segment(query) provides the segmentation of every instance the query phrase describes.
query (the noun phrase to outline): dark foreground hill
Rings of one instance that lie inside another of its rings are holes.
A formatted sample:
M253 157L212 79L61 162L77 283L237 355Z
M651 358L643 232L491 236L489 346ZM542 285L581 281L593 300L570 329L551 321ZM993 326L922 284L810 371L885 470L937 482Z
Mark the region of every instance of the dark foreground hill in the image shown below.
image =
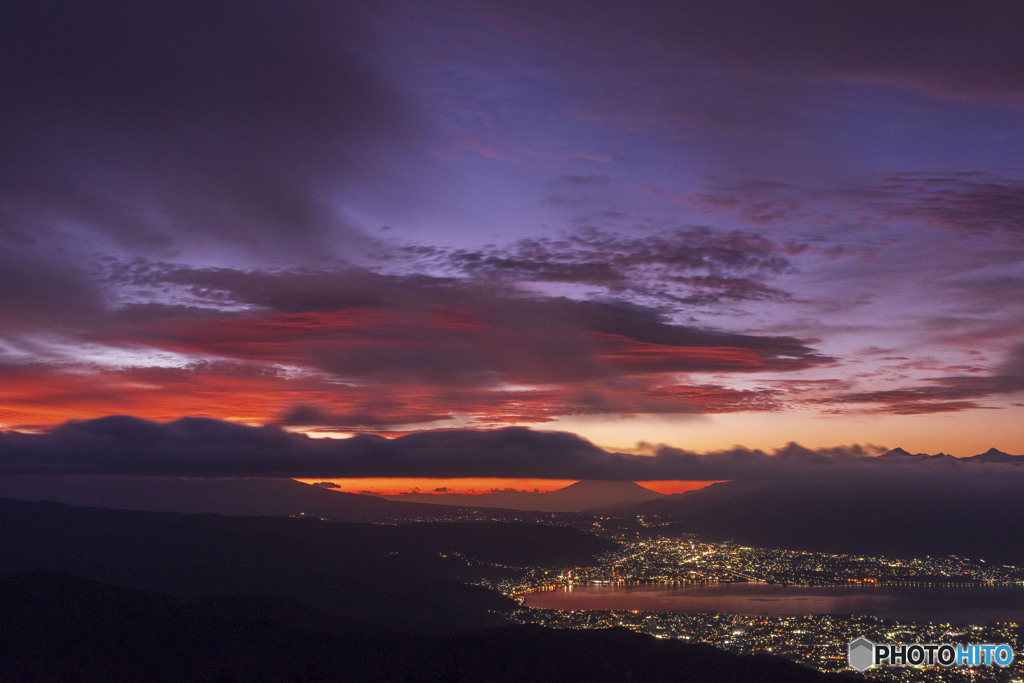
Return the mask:
M396 502L373 496L334 491L285 478L202 478L83 475L25 475L0 477L0 497L34 501L52 501L75 505L118 509L189 513L210 513L238 516L292 516L305 515L346 522L392 522L436 515L436 508L420 504Z
M460 628L499 623L496 613L508 611L515 604L497 592L464 583L482 577L499 578L515 566L558 566L591 562L593 555L612 549L615 544L570 528L520 523L446 523L385 525L328 523L311 519L231 517L81 508L53 503L36 503L0 499L0 576L35 569L63 572L117 585L157 591L183 599L222 593L252 593L296 600L346 617L353 624L387 624L394 628Z
M0 642L4 642L3 673L4 681L114 681L488 681L771 681L803 682L837 680L777 658L736 656L705 646L663 641L619 629L599 631L553 631L534 626L506 626L446 635L352 631L350 625L328 613L293 602L246 595L218 596L186 602L151 592L108 585L68 575L36 570L0 579Z
M836 480L806 480L763 482L726 482L676 497L641 504L630 509L630 513L660 516L671 524L655 528L659 534L694 533L710 539L730 538L746 544L840 553L879 554L897 557L952 554L985 559L989 562L1024 564L1024 548L1016 539L1024 538L1024 476L987 474L982 476Z

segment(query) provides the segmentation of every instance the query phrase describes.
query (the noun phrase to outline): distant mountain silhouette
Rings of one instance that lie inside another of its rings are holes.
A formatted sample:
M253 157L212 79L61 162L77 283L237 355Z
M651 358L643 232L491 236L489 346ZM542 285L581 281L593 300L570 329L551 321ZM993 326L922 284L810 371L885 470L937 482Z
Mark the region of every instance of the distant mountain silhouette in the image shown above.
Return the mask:
M236 516L308 516L347 522L385 522L409 520L437 515L437 508L421 504L386 500L380 497L335 491L285 478L196 478L80 475L76 476L0 476L0 497L24 500L60 502L75 505L119 509L190 513L212 513Z
M443 635L354 630L343 620L300 604L253 595L214 596L186 602L153 592L111 585L61 573L36 570L0 579L0 642L4 642L3 677L5 683L51 681L70 683L112 680L181 681L444 681L698 681L791 681L795 683L838 680L775 657L734 655L708 646L666 641L620 629L588 631L550 630L535 626L507 626Z
M897 447L888 451L880 456L879 457L889 458L892 457L905 457L914 455L899 447Z
M989 450L981 454L965 458L965 460L987 463L1024 463L1024 455L1011 455L999 450L995 448L990 448Z
M717 482L700 489L693 490L671 495L662 500L671 507L670 501L680 500L699 501L705 505L714 502L723 502L744 494L764 488L769 483L761 480L737 480L726 482ZM643 509L657 510L663 501L653 501L643 505Z
M931 455L923 453L912 454L898 447L878 456L883 459L906 459L929 460L958 460L962 462L991 463L1008 463L1019 464L1024 463L1024 455L1011 455L992 447L984 453L968 457L959 458L943 453Z
M742 481L720 483L679 497L639 504L629 511L633 514L655 514L675 523L655 528L660 534L695 533L711 539L733 539L747 544L842 553L886 554L891 556L955 554L1017 564L1024 563L1024 546L1007 540L1024 537L1024 503L1020 478L988 474L970 474L970 466L966 475L961 469L952 476L912 478L903 476L886 479Z
M910 458L922 460L934 460L949 459L955 457L948 454L942 453L931 455L923 453L912 454L902 448L898 447L889 451L877 457L885 459L898 458Z
M664 495L628 481L609 481L583 480L554 491L540 492L502 491L484 494L408 494L385 497L389 500L439 505L447 505L555 512L578 512L625 503L635 503L664 497Z

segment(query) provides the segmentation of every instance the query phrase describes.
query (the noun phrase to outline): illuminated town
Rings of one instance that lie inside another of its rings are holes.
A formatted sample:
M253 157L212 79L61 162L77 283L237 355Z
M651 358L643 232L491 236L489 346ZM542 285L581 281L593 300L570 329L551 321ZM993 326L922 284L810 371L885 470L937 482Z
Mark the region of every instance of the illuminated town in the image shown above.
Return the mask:
M602 563L558 572L541 568L526 569L516 581L504 581L497 587L522 602L530 593L568 589L574 586L616 586L714 584L737 582L813 587L844 586L867 592L883 586L1005 587L1024 590L1024 568L959 557L891 558L749 547L730 542L709 542L690 536L674 539L624 540L620 551L602 558ZM917 643L1009 643L1018 654L1024 642L1020 626L1013 621L988 624L912 623L862 615L763 616L706 612L696 613L587 609L565 610L524 607L516 615L516 621L558 628L582 629L620 627L662 638L675 638L694 643L704 643L736 653L777 655L821 671L858 675L847 664L847 645L860 635L876 642ZM1024 665L1018 657L1011 666L873 668L862 674L866 679L894 681L1024 681Z
M577 568L567 572L550 585L584 584L598 582L698 582L751 581L789 585L828 586L869 583L874 584L943 583L1003 584L1024 585L1024 569L1009 565L988 564L984 561L955 556L904 559L749 547L729 542L712 543L698 540L694 535L671 539L660 538L630 542L621 538L614 539L624 544L622 551L607 559L606 564Z

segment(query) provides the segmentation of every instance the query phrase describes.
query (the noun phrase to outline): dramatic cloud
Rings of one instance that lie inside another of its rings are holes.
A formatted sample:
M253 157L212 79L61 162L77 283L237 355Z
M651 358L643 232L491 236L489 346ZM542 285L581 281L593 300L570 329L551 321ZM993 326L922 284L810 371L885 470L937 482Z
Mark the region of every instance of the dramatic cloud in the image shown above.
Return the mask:
M345 49L358 34L341 4L311 3L287 7L274 2L184 1L153 7L120 0L82 4L57 0L7 4L0 12L0 41L6 46L0 88L5 94L0 110L0 136L5 157L0 169L0 213L19 233L52 239L84 230L129 250L152 251L228 247L254 253L314 253L314 249L330 249L353 237L335 206L338 194L373 181L389 153L398 154L414 129L403 104Z
M1018 178L1007 178L975 172L966 172L958 174L910 173L896 174L884 178L876 194L880 206L897 217L913 218L938 227L978 236L1001 234L1014 238L1017 247L1024 246L1020 236L1024 222L1024 182Z
M52 416L97 417L127 404L146 417L168 420L183 413L311 428L370 430L444 422L492 425L549 421L563 415L720 412L779 409L777 393L761 388L732 388L722 377L767 372L796 372L834 362L795 337L729 333L682 323L653 308L625 302L589 301L541 295L484 279L388 275L342 264L333 269L242 270L107 259L94 289L107 291L108 303L70 312L61 335L33 341L31 334L11 335L21 328L58 330L56 326L30 328L31 311L10 324L5 394L8 423L29 426L52 423ZM15 358L14 350L24 347L27 360Z
M120 284L135 286L182 286L196 302L234 307L236 312L150 305L125 307L119 314L126 337L183 351L199 351L267 361L309 364L340 375L367 376L400 368L414 375L497 375L507 381L552 382L607 375L611 367L626 373L796 369L828 361L794 338L732 334L676 324L652 308L622 303L589 302L510 291L502 295L484 282L415 276L386 276L351 268L334 271L263 272L158 267L124 277Z
M907 220L968 236L1006 239L1019 249L1023 243L1019 239L1024 218L1024 182L1019 177L1002 172L964 171L953 173L909 171L876 177L873 182L851 187L819 187L750 180L719 183L692 197L692 201L710 211L725 211L759 224L804 226L804 232L814 226L826 226L856 228L862 233L871 231L870 220L881 221L874 229L889 233Z
M989 407L978 401L988 397L1024 392L1024 347L1018 345L1009 352L1003 364L993 374L977 376L926 377L917 386L864 392L841 393L819 401L828 404L876 404L875 411L894 414L911 415L964 410Z
M187 415L280 429L312 432L409 434L424 431L553 424L620 445L647 439L725 447L740 440L860 441L866 413L890 434L951 433L975 434L975 418L1001 434L1020 422L1024 197L1019 155L1023 85L1019 3L934 1L889 3L731 0L702 4L384 0L376 2L41 0L0 6L0 428L30 431L127 412L165 424Z
M677 304L706 305L727 301L785 300L790 295L765 283L767 276L793 270L786 258L785 248L757 234L739 231L717 232L704 227L692 227L658 231L638 236L587 228L560 238L533 238L520 240L507 247L472 250L420 246L405 248L405 255L420 267L429 266L492 281L565 283L598 287L615 296L649 297Z
M920 100L946 106L951 102L1021 109L1024 87L1017 67L1023 55L1014 28L1023 20L1021 8L1008 1L965 4L948 0L887 3L788 1L767 4L751 0L731 0L713 3L603 3L598 10L589 2L452 3L436 17L419 13L416 30L400 31L394 47L405 59L424 52L427 44L445 43L441 69L416 71L439 94L439 116L455 131L450 142L511 164L546 154L578 158L619 160L635 154L654 138L668 150L721 170L754 169L772 179L794 173L810 178L830 175L850 157L857 157L860 127L882 121L886 127L872 134L901 132L931 114L920 112ZM452 40L461 21L475 25L474 40ZM563 136L551 120L569 115L578 126ZM912 115L894 115L884 108L900 97ZM532 106L543 114L531 129L520 125ZM591 126L620 134L629 141L616 146L613 136L590 133ZM1000 130L1012 131L1015 124L998 120ZM951 146L950 141L931 139L933 145ZM815 134L824 122L828 135ZM868 154L886 156L874 146Z

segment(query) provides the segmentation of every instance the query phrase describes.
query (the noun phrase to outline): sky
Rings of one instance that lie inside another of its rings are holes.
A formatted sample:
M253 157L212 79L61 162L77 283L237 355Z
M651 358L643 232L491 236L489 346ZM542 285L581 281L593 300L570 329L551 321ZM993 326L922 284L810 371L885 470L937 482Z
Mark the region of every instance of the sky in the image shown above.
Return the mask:
M178 439L208 432L311 445L312 437L496 439L506 446L527 434L585 451L644 457L670 449L692 453L786 453L799 447L827 458L838 446L857 457L891 448L968 457L992 447L1024 454L1024 69L1024 6L1017 2L855 1L589 2L179 0L168 2L39 0L0 7L0 402L3 443L65 443L64 438ZM591 472L509 457L509 468L411 455L403 467L374 469L392 476L576 478ZM370 476L362 466L269 467L211 452L235 470L303 476ZM623 469L647 479L722 478L723 472L652 471ZM504 445L475 457L496 460Z

